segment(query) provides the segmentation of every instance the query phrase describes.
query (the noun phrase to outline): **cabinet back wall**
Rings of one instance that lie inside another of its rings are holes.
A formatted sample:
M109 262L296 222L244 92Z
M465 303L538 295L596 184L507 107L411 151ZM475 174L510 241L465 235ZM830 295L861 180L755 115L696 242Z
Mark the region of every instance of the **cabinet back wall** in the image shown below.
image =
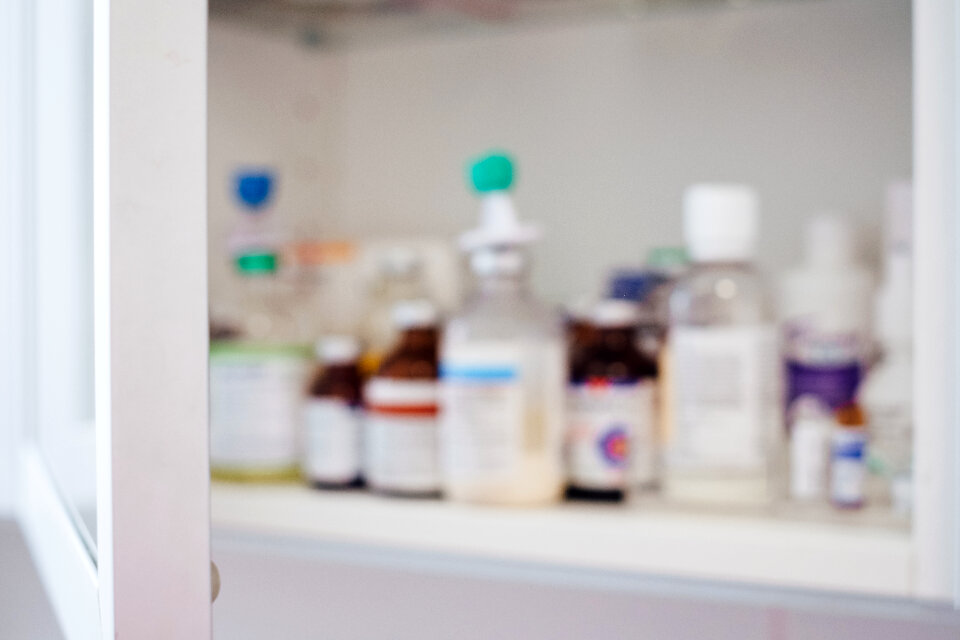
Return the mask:
M737 180L756 184L763 198L762 262L777 270L800 257L796 237L809 213L822 208L843 208L864 225L866 250L875 257L884 187L889 179L910 175L911 162L911 3L901 0L840 0L759 3L739 9L661 12L648 18L605 18L530 27L505 26L426 36L349 49L312 48L240 25L212 21L210 33L209 102L211 290L214 297L230 288L224 241L233 216L228 177L238 163L269 163L277 166L281 178L278 205L287 224L300 235L329 239L425 234L451 237L474 223L476 207L464 184L464 159L491 146L509 149L519 158L517 200L523 216L541 222L546 235L538 250L535 283L550 300L563 301L578 293L596 290L609 265L638 263L650 245L680 242L680 196L686 183L705 180Z

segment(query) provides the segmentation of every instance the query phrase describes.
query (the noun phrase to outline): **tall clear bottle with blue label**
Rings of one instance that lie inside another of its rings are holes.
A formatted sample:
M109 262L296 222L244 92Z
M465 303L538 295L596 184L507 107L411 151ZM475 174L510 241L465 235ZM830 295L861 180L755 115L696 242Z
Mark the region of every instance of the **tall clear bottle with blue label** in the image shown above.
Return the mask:
M732 184L700 184L689 187L684 196L684 233L692 266L676 283L670 295L670 321L664 390L671 423L665 426L667 446L667 496L683 501L754 505L767 503L773 495L773 470L770 463L780 434L779 390L775 330L769 314L763 283L753 263L758 241L759 211L757 194L749 187Z
M221 339L211 340L209 365L210 399L210 440L211 468L214 476L221 479L252 480L292 479L298 477L300 415L310 356L291 287L279 277L280 259L277 237L269 219L269 205L272 195L272 175L257 171L237 174L236 193L241 209L235 232L231 238L231 255L238 277L234 317L230 323L232 330Z
M563 488L562 450L566 369L564 337L560 317L538 301L528 286L529 259L525 248L539 236L537 229L518 220L509 191L513 182L513 164L506 155L491 154L472 165L471 181L481 200L481 226L461 236L461 247L470 254L470 265L475 277L475 290L464 306L446 325L441 348L441 460L444 494L454 500L494 504L542 504L558 500Z

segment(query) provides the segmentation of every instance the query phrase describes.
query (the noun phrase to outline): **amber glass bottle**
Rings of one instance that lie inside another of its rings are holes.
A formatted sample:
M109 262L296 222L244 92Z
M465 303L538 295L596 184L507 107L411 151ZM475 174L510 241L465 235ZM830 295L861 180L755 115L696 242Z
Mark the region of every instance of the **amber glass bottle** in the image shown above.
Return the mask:
M304 414L304 450L303 473L313 485L323 488L334 488L361 485L361 380L358 368L359 347L355 339L344 336L331 336L320 341L317 350L321 364L309 387Z
M364 446L364 475L369 486L376 491L398 495L427 496L439 494L441 485L437 443L438 344L437 313L435 307L425 299L399 302L392 311L393 325L399 333L399 341L385 357L376 374L366 384L364 394L366 411Z
M635 304L624 300L605 300L598 304L592 316L595 337L573 358L568 393L568 424L566 442L568 484L568 497L601 500L622 500L635 478L642 485L655 485L657 474L657 444L654 437L655 417L655 381L657 370L655 362L640 352L636 345L637 308Z

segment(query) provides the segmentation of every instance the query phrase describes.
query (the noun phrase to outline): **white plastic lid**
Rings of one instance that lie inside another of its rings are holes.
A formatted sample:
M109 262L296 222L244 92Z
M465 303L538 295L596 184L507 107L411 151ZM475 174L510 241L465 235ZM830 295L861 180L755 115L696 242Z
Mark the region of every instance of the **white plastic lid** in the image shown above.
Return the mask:
M463 251L473 251L484 248L500 246L513 246L529 244L540 238L539 228L534 225L520 222L510 195L502 190L484 194L481 200L480 215L480 223L478 227L462 234L459 242Z
M318 357L324 364L342 364L354 362L358 359L360 350L357 340L351 336L343 335L330 335L324 337L317 341L315 350Z
M816 215L807 225L805 240L805 258L808 265L815 266L822 266L841 267L853 264L855 260L854 233L851 226L840 214L832 212L824 212Z
M688 186L683 195L684 225L684 236L691 259L695 261L741 261L753 259L755 253L759 223L759 199L754 189L746 185L714 183L704 183Z
M593 325L600 328L627 327L637 324L639 320L639 308L637 304L631 301L622 299L606 299L601 301L595 306L591 315L591 320Z
M391 317L394 325L400 329L419 327L431 327L436 325L438 321L438 312L433 303L425 299L399 301L391 310Z

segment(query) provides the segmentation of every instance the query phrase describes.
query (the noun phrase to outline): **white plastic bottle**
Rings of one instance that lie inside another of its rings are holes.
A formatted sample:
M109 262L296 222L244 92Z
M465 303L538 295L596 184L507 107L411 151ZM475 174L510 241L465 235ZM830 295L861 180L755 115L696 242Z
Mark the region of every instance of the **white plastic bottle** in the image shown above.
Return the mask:
M860 403L864 407L871 440L869 449L867 499L873 504L891 504L900 515L907 515L911 511L912 491L913 386L912 250L911 246L912 192L909 183L894 183L888 191L888 215L883 283L876 300L876 336L880 346L881 358L867 376L860 393Z
M759 215L757 194L749 187L732 184L700 184L689 187L684 194L684 232L692 268L677 281L670 296L670 325L666 374L670 379L663 385L672 421L668 427L666 492L673 499L730 504L762 504L772 497L768 462L780 427L774 326L769 320L762 282L753 264L758 237Z
M529 290L527 245L538 237L537 229L519 222L509 192L514 177L511 160L503 155L490 155L476 163L472 170L473 185L482 198L480 227L461 236L461 247L470 253L470 265L476 280L476 289L461 311L447 323L441 346L441 460L444 495L454 500L496 504L543 504L559 499L563 486L562 455L566 369L565 345L560 318L540 304Z
M865 369L870 347L872 284L868 270L856 261L852 230L838 215L822 214L813 219L807 228L803 265L784 273L779 292L779 313L784 376L785 415L790 446L790 474L789 493L792 498L804 500L824 499L827 494L827 481L823 461L827 445L822 425L831 422L836 411L854 401Z

